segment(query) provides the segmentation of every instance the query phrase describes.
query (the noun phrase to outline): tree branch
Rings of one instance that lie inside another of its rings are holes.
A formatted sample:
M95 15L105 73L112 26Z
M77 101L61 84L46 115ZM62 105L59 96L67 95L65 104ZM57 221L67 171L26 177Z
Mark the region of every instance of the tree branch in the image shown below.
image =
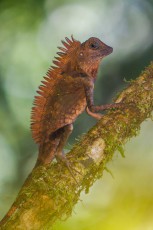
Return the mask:
M122 92L117 98L116 102L121 102L125 104L124 108L110 111L85 135L82 138L67 155L69 161L74 175L77 181L77 184L67 168L63 165L56 162L47 167L42 166L34 169L27 179L18 195L16 200L7 215L1 222L1 229L26 229L31 230L46 229L50 229L54 222L58 219L68 217L71 213L74 205L78 202L80 194L83 190L87 193L94 182L101 177L107 163L112 157L115 151L118 150L122 153L123 152L122 147L130 138L137 135L141 124L144 120L150 117L153 109L153 62L136 80L131 82L129 87Z

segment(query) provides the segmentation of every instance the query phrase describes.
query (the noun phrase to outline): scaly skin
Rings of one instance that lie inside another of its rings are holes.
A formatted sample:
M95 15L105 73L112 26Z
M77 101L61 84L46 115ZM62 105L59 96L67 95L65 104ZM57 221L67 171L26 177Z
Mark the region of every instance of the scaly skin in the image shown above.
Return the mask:
M59 57L55 58L59 61L52 61L56 66L51 67L48 72L47 75L42 82L44 84L39 87L39 91L37 91L40 95L35 97L34 104L32 111L31 123L32 135L36 143L39 143L39 152L38 159L35 166L36 167L40 165L47 165L52 161L54 157L59 158L64 160L62 153L63 152L63 148L73 128L73 124L75 120L85 109L88 114L96 119L100 119L102 115L97 112L107 109L120 107L122 104L115 104L96 106L94 105L93 98L94 85L96 78L98 68L100 63L103 58L111 53L113 49L96 38L90 38L85 42L81 44L72 37L72 40L66 38L67 43L63 41L63 43L66 48L58 48L64 52L58 52ZM9 211L1 221L1 224L5 223L12 215L16 209L14 204ZM73 177L73 175L67 161L65 163Z
M35 141L35 142L39 144L39 153L36 165L49 164L54 157L62 157L62 150L73 128L73 124L76 118L86 109L87 113L97 119L101 119L101 114L96 112L107 109L120 107L120 104L115 104L98 106L94 106L93 98L94 82L95 82L98 68L101 61L104 57L112 53L113 49L105 44L97 38L90 38L82 44L78 41L76 41L72 36L72 40L66 38L67 42L63 41L62 42L65 48L58 48L64 52L58 52L59 57L56 57L57 61L52 61L57 67L53 66L48 72L46 77L44 77L45 81L42 81L43 85L39 87L40 91L37 92L41 95L35 97L34 106L32 110L32 125L31 123L32 135Z

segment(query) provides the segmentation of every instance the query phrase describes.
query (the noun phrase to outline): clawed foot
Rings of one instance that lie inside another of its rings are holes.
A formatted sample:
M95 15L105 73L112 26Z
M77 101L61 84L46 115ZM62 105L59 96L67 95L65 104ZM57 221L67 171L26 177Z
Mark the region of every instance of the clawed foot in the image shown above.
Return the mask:
M121 108L125 107L125 104L123 103L115 103L113 104L112 105L112 109L115 108L113 109Z
M100 106L98 106L102 109L100 110L106 110L115 109L119 109L125 107L125 104L123 103L115 103L111 104L108 104Z
M101 114L97 112L100 111L101 111L113 109L118 109L123 107L126 105L123 103L116 103L112 104L108 104L99 106L94 106L95 112L92 112L88 107L87 105L86 110L87 114L98 120L99 120L104 116Z
M80 172L73 168L70 163L67 159L65 155L63 154L56 154L56 157L55 155L57 162L65 164L63 165L66 166L66 167L75 181L79 187L79 185L77 181L73 172L74 171L80 174Z

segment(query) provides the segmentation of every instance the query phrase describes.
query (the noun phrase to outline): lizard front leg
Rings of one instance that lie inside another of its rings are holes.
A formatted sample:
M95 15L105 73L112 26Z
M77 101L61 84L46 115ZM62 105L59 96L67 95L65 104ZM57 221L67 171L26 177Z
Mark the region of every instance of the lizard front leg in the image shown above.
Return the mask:
M100 120L101 119L103 115L99 113L95 113L90 111L87 105L86 110L87 114L98 120Z
M91 116L99 120L100 118L101 120L102 115L98 113L97 112L110 109L115 108L120 108L124 105L120 103L107 104L98 106L96 106L94 105L94 101L93 97L94 91L94 83L92 81L88 81L88 83L87 81L85 85L84 83L85 96L86 96L87 105L86 112Z

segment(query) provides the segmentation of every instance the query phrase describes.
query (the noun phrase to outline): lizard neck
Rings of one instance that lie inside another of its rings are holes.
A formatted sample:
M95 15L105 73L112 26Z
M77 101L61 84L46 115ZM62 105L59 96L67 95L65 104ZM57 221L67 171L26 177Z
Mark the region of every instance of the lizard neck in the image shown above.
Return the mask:
M91 62L89 63L87 64L89 65L84 66L84 69L83 67L85 74L86 72L86 76L87 74L91 79L92 77L93 81L95 81L97 77L97 75L99 63L94 64Z
M81 67L77 64L75 63L73 63L73 59L72 62L67 63L68 64L64 67L66 68L62 70L62 74L67 75L71 75L69 76L76 78L74 77L78 77L80 76L85 77L87 76L94 80L95 82L97 75L99 63L94 64L91 62L88 63L88 65L84 64L83 68L79 68Z

